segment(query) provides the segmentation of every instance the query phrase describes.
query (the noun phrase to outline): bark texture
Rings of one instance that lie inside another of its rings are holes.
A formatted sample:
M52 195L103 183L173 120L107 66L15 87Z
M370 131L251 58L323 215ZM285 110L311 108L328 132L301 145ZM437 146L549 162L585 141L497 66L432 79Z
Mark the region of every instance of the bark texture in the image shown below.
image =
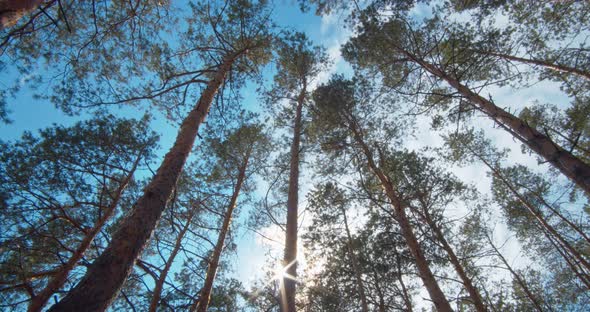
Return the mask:
M0 29L12 26L18 22L22 17L35 9L40 6L43 2L43 0L0 0Z
M198 299L191 308L191 311L206 312L210 301L210 296L221 256L225 242L226 237L229 231L234 210L236 206L238 197L244 181L246 177L246 170L249 159L248 155L243 165L239 170L239 174L231 199L224 217L224 220L213 253L210 258L203 288L202 288Z
M474 92L466 86L433 65L404 50L403 53L431 74L446 81L480 110L532 150L560 171L588 194L590 194L590 166L554 142L546 135L538 131L519 118L497 106L491 101L486 99Z
M60 311L103 311L109 306L116 296L157 224L193 146L199 127L205 119L209 111L213 99L235 59L246 50L225 56L222 63L202 94L197 104L183 121L174 145L166 155L160 167L140 198L135 204L131 213L125 219L114 234L111 242L105 250L91 266L81 281L58 303L49 310L53 312Z
M281 302L280 304L281 312L296 312L296 306L295 298L296 288L296 282L293 278L297 277L297 243L298 221L298 202L299 180L300 146L302 127L302 111L306 93L306 86L304 86L298 97L295 117L294 122L293 139L290 152L290 167L287 206L286 238L283 265L287 266L286 273L290 277L283 277L280 291Z

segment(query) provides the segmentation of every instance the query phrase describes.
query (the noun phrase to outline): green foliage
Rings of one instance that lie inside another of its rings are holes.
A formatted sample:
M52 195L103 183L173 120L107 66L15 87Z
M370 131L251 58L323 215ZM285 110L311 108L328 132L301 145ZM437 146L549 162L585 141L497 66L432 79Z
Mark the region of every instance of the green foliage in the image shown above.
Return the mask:
M322 311L359 310L359 293L357 277L355 271L357 269L362 277L364 291L370 308L376 310L386 307L397 309L408 309L407 303L404 299L404 290L412 293L414 286L411 280L403 277L412 265L411 256L403 244L398 243L402 238L396 225L387 214L381 212L371 203L362 199L362 193L349 193L333 183L319 185L309 194L309 205L312 216L312 222L304 236L304 243L308 252L307 257L316 262L322 263L321 270L312 272L305 290L310 305L315 310ZM355 257L359 267L353 266L351 257ZM352 236L347 236L349 230Z
M42 273L60 269L94 225L114 204L118 208L114 216L120 216L126 208L124 199L119 203L120 188L134 183L132 178L138 164L149 161L156 146L157 138L153 132L149 131L147 117L141 120L121 119L105 113L91 120L79 122L70 127L54 126L40 131L39 136L28 132L17 142L2 142L2 151L0 155L0 189L3 194L3 206L0 212L0 223L3 229L0 245L3 251L0 270L1 278L8 285L20 285L10 291L17 297L27 297L25 284L37 291L45 287L46 279L53 275ZM95 257L103 241L96 240L96 249L88 250L87 259Z
M536 105L532 107L525 107L520 113L519 117L532 126L544 133L548 133L557 142L571 150L574 155L587 162L590 162L590 127L587 121L587 116L590 116L590 102L576 100L572 106L563 111L552 105Z
M504 221L530 255L538 258L533 262L545 268L544 274L535 276L533 271L520 274L535 292L537 299L553 307L565 308L570 305L579 308L584 307L587 303L585 299L578 300L577 294L583 289L568 264L569 251L562 251L555 241L563 239L573 245L581 254L585 254L587 242L578 230L585 228L586 221L579 219L581 212L563 208L575 204L575 197L562 203L563 191L553 178L537 173L522 165L502 166L507 153L497 151L489 140L484 139L482 133L468 132L452 134L447 139L447 143L450 148L451 158L462 164L469 164L476 160L482 162L491 170L493 198L502 214ZM532 306L531 300L524 296L520 283L514 282L515 310L530 310ZM555 233L550 232L540 220L541 219L554 229ZM528 281L529 276L532 280Z
M276 39L275 50L277 55L276 68L276 73L274 77L274 86L271 94L276 94L276 99L282 97L296 98L301 90L306 88L309 83L321 72L325 70L328 63L327 56L323 48L314 45L304 33L296 32L284 32L281 37Z
M309 133L312 140L319 143L323 151L329 154L337 157L342 156L346 149L351 143L351 127L361 119L375 112L371 111L372 107L369 82L361 77L355 77L355 79L349 80L340 75L336 75L331 78L329 82L318 87L313 93L314 105L312 111L312 124L311 122Z
M14 64L18 75L13 87L8 88L2 97L10 97L27 81L35 88L40 88L42 79L39 67L43 65L56 70L50 74L56 76L48 82L54 90L55 94L39 91L38 95L44 98L48 98L67 112L73 112L74 108L91 104L86 101L92 96L97 97L106 90L99 81L108 82L112 84L129 82L131 77L141 76L165 46L160 46L159 35L169 30L176 21L169 14L170 7L167 1L150 0L141 2L111 1L99 5L91 1L50 1L43 5L45 13L37 12L23 18L17 25L0 31L0 68L5 70L8 64ZM11 86L12 82L4 81L5 85Z
M548 311L587 311L589 274L581 260L590 258L588 199L543 168L510 163L508 150L496 148L490 139L465 124L481 110L456 87L457 82L491 100L498 88L524 88L546 80L559 87L571 103L514 102L521 120L586 162L590 162L590 84L583 74L590 71L587 41L589 6L585 1L425 0L390 0L356 1L324 0L298 1L303 11L314 7L316 14L336 14L352 27L352 36L340 51L355 71L351 79L340 74L312 89L331 63L325 49L304 34L275 27L270 0L192 1L181 10L169 1L47 1L11 28L0 30L0 70L19 81L0 81L0 121L9 122L9 98L31 89L37 98L48 99L68 114L93 113L98 106L113 113L112 105L129 104L159 109L171 120L183 119L225 60L237 55L223 83L194 154L181 176L157 229L111 309L147 311L157 280L166 274L158 310L187 310L197 299L220 226L241 171L247 176L236 214L249 204L258 225L282 225L273 214L279 209L284 213L289 153L278 149L290 141L296 113L301 112L300 147L301 182L316 185L307 195L304 243L309 261L319 265L300 277L300 301L307 311L359 311L361 282L371 311L415 310L422 289L413 255L404 243L397 210L405 210L429 266L447 296L460 311L473 308L451 265L440 232L493 311L534 311L529 289ZM103 227L60 291L67 291L109 242L111 234L145 187L134 172L153 158L157 139L148 126L148 117L136 122L99 111L96 118L67 127L55 125L36 134L26 132L18 142L0 142L0 308L21 309L63 264L111 205L116 207L115 215ZM236 251L241 220L232 224L209 308L216 311L238 311L247 300L252 309L272 311L277 309L277 283L265 283L263 293L249 292L231 276L231 254ZM258 115L242 112L243 90L252 79L265 85L263 69L274 61L273 78L262 96L271 130L258 123ZM444 133L445 146L439 149L405 150L418 115L431 115L431 133ZM491 183L490 198L485 198L447 169L477 164L487 166ZM495 246L490 220L498 223L525 251L515 256ZM395 197L384 193L383 185L392 185ZM259 176L270 190L261 193Z

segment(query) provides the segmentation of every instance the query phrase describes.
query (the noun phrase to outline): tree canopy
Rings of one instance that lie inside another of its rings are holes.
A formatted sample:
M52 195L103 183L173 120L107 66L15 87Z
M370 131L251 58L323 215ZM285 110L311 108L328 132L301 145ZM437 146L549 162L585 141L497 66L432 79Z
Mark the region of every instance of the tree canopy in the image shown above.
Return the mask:
M0 0L0 287L0 311L334 311L587 311L590 307L590 5L588 1L424 0L300 0L296 1L244 0L138 1Z

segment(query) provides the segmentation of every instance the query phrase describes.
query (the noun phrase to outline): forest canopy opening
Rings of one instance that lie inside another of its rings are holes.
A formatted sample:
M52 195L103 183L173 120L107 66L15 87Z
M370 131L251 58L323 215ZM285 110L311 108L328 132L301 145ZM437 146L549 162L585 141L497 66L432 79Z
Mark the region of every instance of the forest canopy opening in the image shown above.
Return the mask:
M86 1L64 0L22 1L0 0L0 297L0 311L365 311L590 311L590 1L424 0L297 0Z

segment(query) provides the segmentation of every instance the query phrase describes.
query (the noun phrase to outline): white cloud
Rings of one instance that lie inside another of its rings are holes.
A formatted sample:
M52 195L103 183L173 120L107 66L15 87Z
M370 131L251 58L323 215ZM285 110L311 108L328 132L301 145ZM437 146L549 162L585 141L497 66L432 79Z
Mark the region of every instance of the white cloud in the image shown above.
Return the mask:
M321 23L320 30L321 34L324 35L333 30L338 23L338 19L336 15L333 13L331 14L323 15L321 19Z
M335 17L336 15L331 14L322 18L321 35L320 42L322 42L330 62L329 68L318 75L310 84L310 88L314 89L317 85L328 81L331 76L336 73L348 74L352 72L351 66L343 59L341 51L342 45L346 43L352 35L352 31L348 28L346 26L342 20Z

